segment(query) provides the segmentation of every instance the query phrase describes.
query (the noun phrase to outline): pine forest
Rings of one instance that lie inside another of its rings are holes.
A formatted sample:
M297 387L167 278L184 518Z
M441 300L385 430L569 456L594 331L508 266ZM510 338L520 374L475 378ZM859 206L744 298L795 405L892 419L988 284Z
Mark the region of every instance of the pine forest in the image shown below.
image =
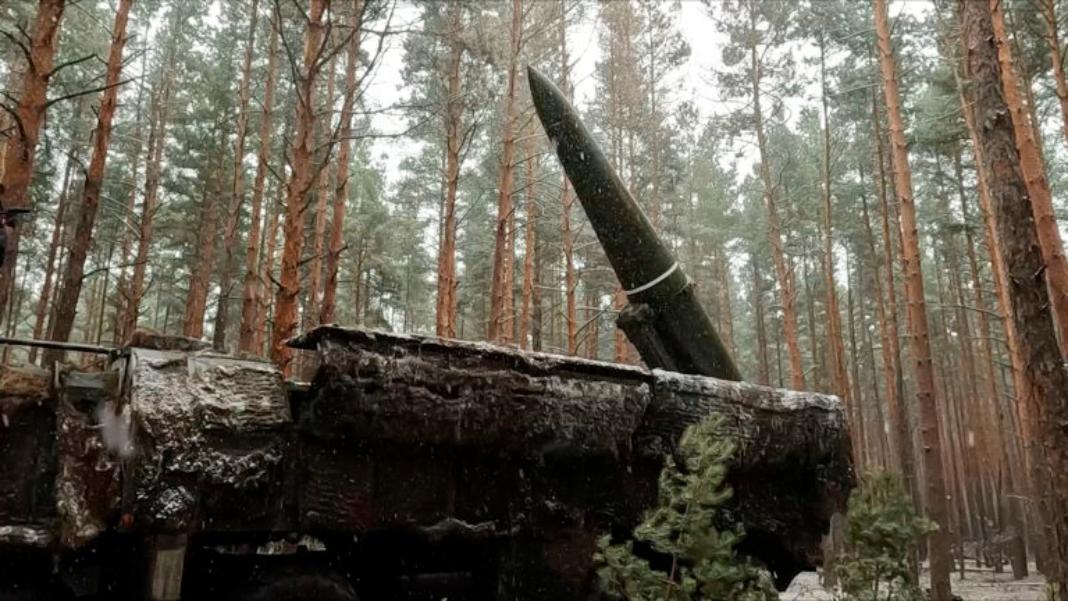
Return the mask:
M856 486L890 475L918 515L916 544L897 557L927 599L988 601L962 584L969 580L1041 583L999 599L1068 599L1068 229L1068 2L1062 0L6 0L0 3L0 347L2 365L28 369L88 369L101 359L92 349L119 349L146 335L205 339L216 352L268 361L292 381L315 381L321 360L286 343L324 324L441 338L508 347L533 361L551 355L708 375L719 373L650 360L641 336L624 327L637 289L626 282L591 204L606 192L581 185L583 165L565 173L568 138L553 135L530 86L541 74L565 97L685 278L738 378L755 385L836 396L844 417ZM643 594L622 584L614 597L630 599L726 599L676 585L674 550L671 574ZM833 532L821 568L824 587L834 591L834 556ZM640 240L623 240L637 262L655 253Z

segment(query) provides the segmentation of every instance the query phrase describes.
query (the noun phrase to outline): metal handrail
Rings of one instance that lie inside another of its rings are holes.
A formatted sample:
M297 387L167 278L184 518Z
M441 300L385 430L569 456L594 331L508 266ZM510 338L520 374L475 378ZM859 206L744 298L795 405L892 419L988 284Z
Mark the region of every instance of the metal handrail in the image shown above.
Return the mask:
M4 337L0 336L0 345L24 346L42 348L54 349L77 352L104 354L110 354L120 350L118 347L111 347L85 344L31 339Z

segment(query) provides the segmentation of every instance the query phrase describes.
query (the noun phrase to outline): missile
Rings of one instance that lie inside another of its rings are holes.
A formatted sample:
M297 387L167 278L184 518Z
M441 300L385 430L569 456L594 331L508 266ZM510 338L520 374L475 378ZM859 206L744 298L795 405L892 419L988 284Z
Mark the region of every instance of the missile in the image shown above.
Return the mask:
M528 67L528 80L537 115L627 297L629 305L620 315L617 322L650 367L733 380L741 380L738 369L696 296L693 284L684 272L669 247L660 240L648 218L625 186L567 98L549 79L532 67Z

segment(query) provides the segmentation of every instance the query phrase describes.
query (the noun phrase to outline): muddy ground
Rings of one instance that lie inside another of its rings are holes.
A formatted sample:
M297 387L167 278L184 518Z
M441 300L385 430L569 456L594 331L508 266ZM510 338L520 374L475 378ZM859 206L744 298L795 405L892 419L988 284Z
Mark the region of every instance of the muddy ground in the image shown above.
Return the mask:
M1032 575L1025 580L1014 581L1011 576L1011 572L996 574L992 570L969 567L962 581L959 573L954 573L952 582L953 592L965 601L1044 601L1045 580L1032 567ZM806 572L798 576L787 591L780 595L781 601L830 601L835 598L831 593L824 591L815 572Z

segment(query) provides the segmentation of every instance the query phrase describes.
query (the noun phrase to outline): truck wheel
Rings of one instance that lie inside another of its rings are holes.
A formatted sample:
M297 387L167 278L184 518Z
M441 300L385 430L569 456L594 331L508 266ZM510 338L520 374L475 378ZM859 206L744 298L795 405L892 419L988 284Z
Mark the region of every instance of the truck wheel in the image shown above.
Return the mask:
M246 594L239 595L235 598L240 601L358 601L358 597L350 583L344 578L334 572L315 570L287 570L268 579L256 586Z

